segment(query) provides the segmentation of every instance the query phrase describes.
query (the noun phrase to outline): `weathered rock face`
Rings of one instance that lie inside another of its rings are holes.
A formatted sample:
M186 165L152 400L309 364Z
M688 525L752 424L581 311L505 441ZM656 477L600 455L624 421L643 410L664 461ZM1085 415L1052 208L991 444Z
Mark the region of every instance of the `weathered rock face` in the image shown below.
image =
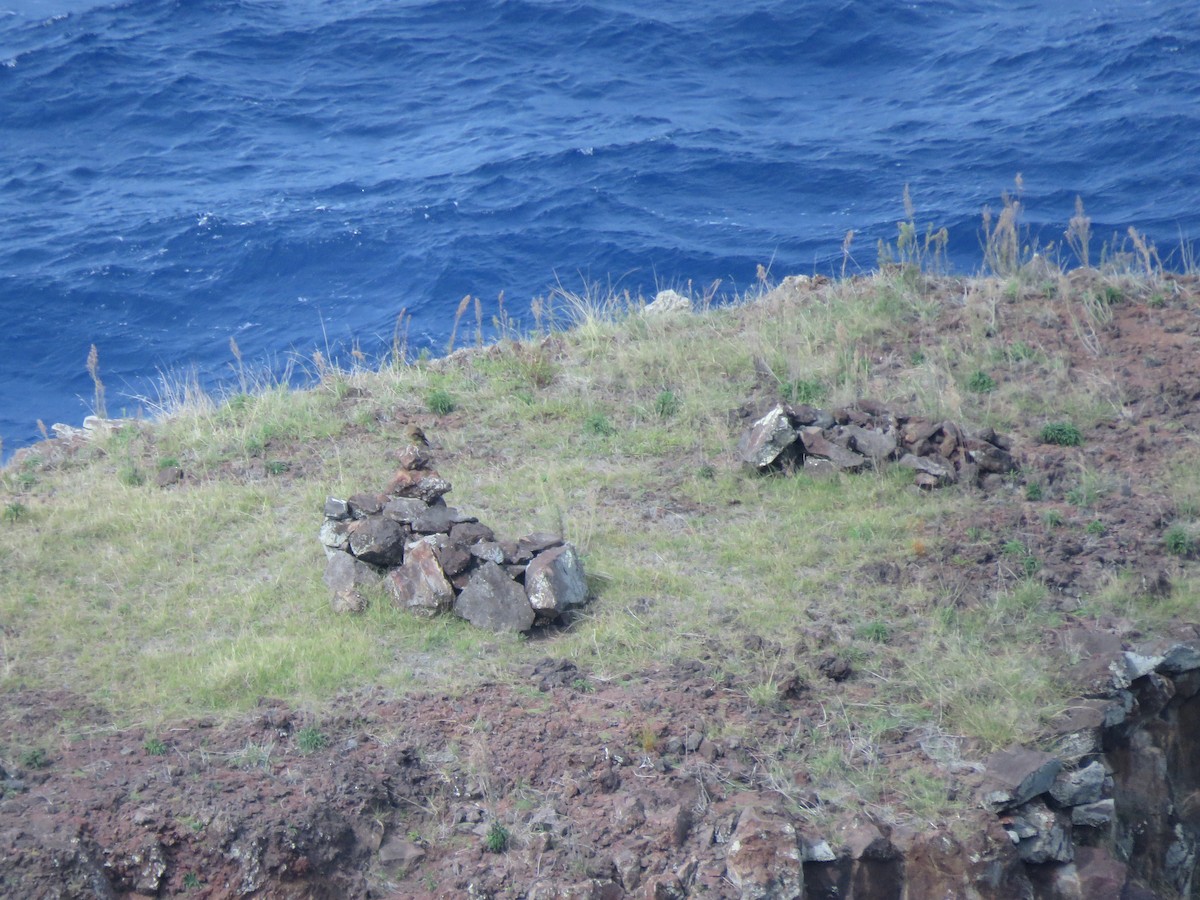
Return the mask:
M772 811L765 811L755 807L747 807L741 813L730 841L726 861L726 874L730 882L740 890L742 900L792 900L803 897L805 889L804 870L795 827L784 817Z
M744 432L739 441L738 454L745 464L759 471L799 465L809 469L855 472L892 462L914 470L914 483L923 488L932 488L960 482L983 486L987 475L1001 475L1017 469L1009 441L988 428L973 437L951 421L936 422L892 413L881 404L863 399L854 407L822 411L809 406L776 406Z
M359 493L347 499L328 497L319 536L328 556L325 579L333 594L332 605L336 612L362 612L369 603L364 593L383 580L399 608L425 617L453 611L479 626L499 631L527 631L536 623L554 623L587 601L587 583L577 550L557 536L535 533L516 540L498 540L491 529L445 503L444 495L451 487L431 466L428 451L412 444L399 454L402 468L393 475L385 494Z

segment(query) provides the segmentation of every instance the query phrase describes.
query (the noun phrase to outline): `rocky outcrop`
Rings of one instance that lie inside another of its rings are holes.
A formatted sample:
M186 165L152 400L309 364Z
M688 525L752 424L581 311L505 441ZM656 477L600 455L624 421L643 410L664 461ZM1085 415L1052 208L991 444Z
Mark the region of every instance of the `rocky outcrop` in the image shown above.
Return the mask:
M973 435L953 422L931 420L893 413L880 404L863 399L852 407L824 410L805 405L778 405L757 421L739 438L738 453L744 463L759 471L799 468L815 471L856 472L890 463L914 470L914 483L925 489L959 482L987 487L1000 483L1001 477L1017 468L1010 440L986 428Z
M401 465L382 494L360 493L345 499L328 497L319 536L328 557L323 579L333 594L332 607L339 612L362 612L369 602L363 589L384 584L398 609L426 617L452 612L480 627L498 631L526 632L537 624L555 623L586 602L588 593L583 565L576 548L555 535L531 534L515 541L496 540L493 530L444 502L451 485L431 468L431 461L425 449L413 444L400 453Z

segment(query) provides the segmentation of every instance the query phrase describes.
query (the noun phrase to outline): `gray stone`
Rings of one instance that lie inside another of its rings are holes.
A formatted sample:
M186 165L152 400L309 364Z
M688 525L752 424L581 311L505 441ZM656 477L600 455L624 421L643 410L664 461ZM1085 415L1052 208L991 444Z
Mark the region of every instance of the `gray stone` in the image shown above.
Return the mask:
M441 500L429 505L424 513L414 518L412 522L412 527L415 532L428 534L435 533L448 533L453 525L458 511L446 506Z
M796 440L797 434L782 406L777 406L752 425L750 429L742 435L738 445L738 453L743 462L759 469L764 469L777 461L780 457Z
M897 443L894 434L874 429L870 429L855 425L846 426L845 431L848 437L850 448L875 462L880 462L891 458L897 448Z
M430 541L422 540L409 545L404 565L389 571L387 582L398 607L423 616L432 616L450 608L454 600L454 592L437 560L434 547Z
M377 514L382 509L384 498L377 494L367 493L360 493L351 496L347 502L349 511L352 517L356 519L362 518Z
M449 533L451 540L460 545L467 547L480 541L493 541L495 537L493 530L478 522L470 522L453 525Z
M686 313L691 311L692 305L689 298L673 290L667 289L658 292L654 300L644 308L643 314L649 316Z
M528 564L525 573L525 588L530 604L540 618L553 620L568 610L584 603L587 596L587 586L583 568L575 548L569 544L543 551Z
M334 550L328 557L323 577L323 581L333 592L337 592L377 586L381 578L379 572L371 566L357 559L348 552Z
M1157 671L1167 674L1180 674L1184 672L1200 669L1200 650L1195 645L1179 643L1170 647L1162 657L1157 667Z
M1114 686L1119 689L1128 687L1133 681L1154 671L1164 661L1162 656L1146 656L1126 650L1115 660L1109 666L1113 674Z
M472 545L469 549L469 553L473 556L479 559L501 565L505 563L506 559L506 555L503 548L499 543L488 541L481 541Z
M1100 762L1094 761L1085 767L1074 772L1060 773L1055 782L1049 789L1050 796L1061 806L1074 806L1091 803L1100 800L1107 775L1105 768Z
M899 460L897 464L902 467L912 469L920 473L924 473L935 478L942 484L952 483L955 479L953 467L943 462L927 457L906 453Z
M1097 828L1109 825L1115 817L1115 799L1110 798L1076 806L1071 809L1071 820L1073 825Z
M1052 810L1041 800L1034 800L1014 812L1005 828L1018 838L1016 844L1018 854L1025 863L1071 862L1075 856L1069 820L1063 815Z
M391 498L383 507L382 511L383 515L399 523L410 524L426 512L429 505L421 499L409 497Z
M848 471L857 471L865 467L867 463L866 458L827 439L821 429L811 426L801 429L799 434L805 451L809 455L827 459L841 470Z
M380 862L386 866L396 866L404 870L425 856L425 850L418 845L393 835L380 847L379 854Z
M737 826L729 843L726 858L726 877L739 890L742 900L796 900L804 895L804 881L803 862L795 828L782 814L749 806L742 810Z
M349 518L351 514L348 501L329 496L324 504L324 515L328 518L342 520Z
M329 550L336 551L347 551L349 547L349 531L347 522L330 519L326 519L321 526L319 533L320 542Z
M1018 746L994 753L985 760L987 778L983 802L994 811L998 812L1018 806L1049 789L1062 767L1061 762L1050 754Z
M523 588L510 578L500 566L488 560L476 570L454 604L454 612L477 626L495 631L509 631L524 632L532 627L536 615Z
M374 516L355 521L349 528L349 550L362 561L381 567L393 566L402 562L404 547L408 534L402 526L390 519L380 516Z

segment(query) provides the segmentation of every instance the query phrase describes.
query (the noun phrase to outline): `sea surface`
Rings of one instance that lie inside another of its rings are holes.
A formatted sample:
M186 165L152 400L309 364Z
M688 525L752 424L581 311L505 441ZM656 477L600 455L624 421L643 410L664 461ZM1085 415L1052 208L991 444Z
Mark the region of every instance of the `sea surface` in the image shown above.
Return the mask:
M877 239L894 237L907 183L919 222L948 227L955 271L980 270L980 211L1023 176L1025 220L1040 243L1058 243L1079 194L1093 220L1097 244L1133 224L1167 253L1200 235L1200 17L1194 0L741 2L725 0L140 0L0 0L0 433L6 453L38 438L37 421L77 423L91 411L92 385L85 363L94 343L111 415L153 409L158 379L193 371L214 390L230 382L233 338L247 365L294 366L301 378L312 353L383 355L405 310L410 350L444 350L455 310L466 294L479 297L489 323L503 291L507 315L528 321L531 300L550 291L626 290L651 297L660 287L718 289L725 297L753 286L760 263L774 276L841 272L843 237L854 229L849 271L874 267Z

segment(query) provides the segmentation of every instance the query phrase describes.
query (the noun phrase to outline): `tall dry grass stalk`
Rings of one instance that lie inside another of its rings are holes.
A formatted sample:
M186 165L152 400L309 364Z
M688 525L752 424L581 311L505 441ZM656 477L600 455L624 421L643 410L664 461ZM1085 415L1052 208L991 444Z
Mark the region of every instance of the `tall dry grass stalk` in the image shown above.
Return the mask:
M464 296L458 305L454 318L452 327L449 338L447 350L447 355L453 352L458 328L462 318L471 302L472 298L470 294Z
M96 345L92 343L87 359L87 370L94 383L94 414L101 419L108 419L105 398L105 387L99 375L99 364L98 349Z
M1015 179L1016 193L1003 192L1001 198L1003 207L993 223L991 208L985 206L982 214L984 235L983 244L985 266L996 275L1009 276L1018 274L1022 264L1019 225L1019 219L1022 206L1020 197L1023 191L1023 180L1019 173Z
M1075 203L1075 214L1069 221L1069 225L1065 234L1065 238L1069 246L1083 268L1090 268L1090 253L1091 219L1086 215L1081 197L1077 195Z

